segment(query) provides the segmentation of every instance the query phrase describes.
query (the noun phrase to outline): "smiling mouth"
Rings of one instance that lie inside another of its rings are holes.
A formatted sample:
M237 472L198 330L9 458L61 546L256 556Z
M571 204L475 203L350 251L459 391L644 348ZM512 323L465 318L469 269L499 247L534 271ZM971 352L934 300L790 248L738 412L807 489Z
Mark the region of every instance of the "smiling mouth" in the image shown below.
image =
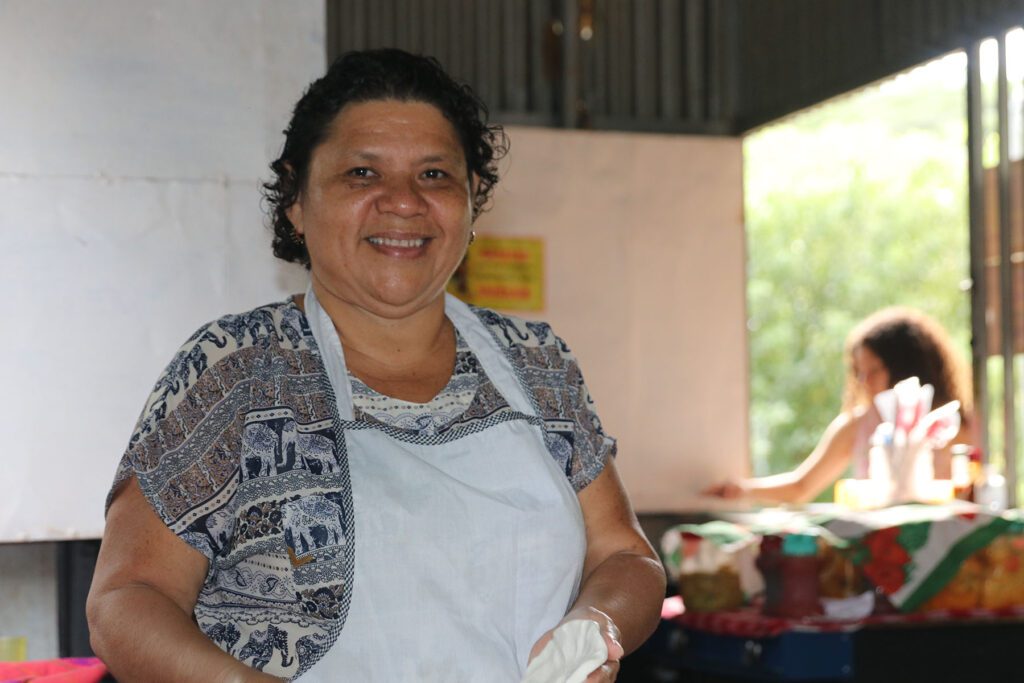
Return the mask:
M398 239L382 237L370 237L366 239L373 245L378 246L398 248L418 248L424 246L427 242L429 238Z

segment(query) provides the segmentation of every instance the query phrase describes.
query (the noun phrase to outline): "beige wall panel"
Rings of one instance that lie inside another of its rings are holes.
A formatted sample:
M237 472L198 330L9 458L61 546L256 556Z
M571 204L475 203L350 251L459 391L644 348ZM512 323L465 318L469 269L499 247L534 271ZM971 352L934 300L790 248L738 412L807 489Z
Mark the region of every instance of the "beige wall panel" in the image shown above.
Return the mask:
M747 470L748 442L747 413L748 392L745 316L745 259L742 210L742 147L740 139L552 130L510 127L511 148L491 211L479 219L476 229L486 234L540 236L546 241L546 310L534 316L549 321L577 355L607 431L620 439L619 465L637 510L649 512L690 509L704 505L694 494L703 484Z

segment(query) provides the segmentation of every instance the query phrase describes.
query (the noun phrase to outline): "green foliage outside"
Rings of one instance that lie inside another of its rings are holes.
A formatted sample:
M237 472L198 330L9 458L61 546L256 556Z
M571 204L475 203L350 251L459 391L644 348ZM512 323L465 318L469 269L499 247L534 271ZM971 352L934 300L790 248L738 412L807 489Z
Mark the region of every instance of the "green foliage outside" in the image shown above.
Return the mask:
M756 475L790 470L810 453L826 426L840 410L845 376L842 346L849 329L863 317L888 304L919 306L944 323L969 359L969 295L962 286L969 273L965 99L964 86L945 70L927 69L840 99L749 136L745 142L745 189L748 260L748 321L751 367L751 453Z

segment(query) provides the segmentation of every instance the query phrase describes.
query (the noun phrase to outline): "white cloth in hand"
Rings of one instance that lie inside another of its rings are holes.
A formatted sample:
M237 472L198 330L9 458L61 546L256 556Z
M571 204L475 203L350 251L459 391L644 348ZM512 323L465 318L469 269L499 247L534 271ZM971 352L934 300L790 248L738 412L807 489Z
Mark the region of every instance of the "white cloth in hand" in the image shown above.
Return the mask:
M607 645L597 622L590 620L570 620L554 630L552 638L535 659L530 662L522 683L582 683L589 675L607 661L608 655Z

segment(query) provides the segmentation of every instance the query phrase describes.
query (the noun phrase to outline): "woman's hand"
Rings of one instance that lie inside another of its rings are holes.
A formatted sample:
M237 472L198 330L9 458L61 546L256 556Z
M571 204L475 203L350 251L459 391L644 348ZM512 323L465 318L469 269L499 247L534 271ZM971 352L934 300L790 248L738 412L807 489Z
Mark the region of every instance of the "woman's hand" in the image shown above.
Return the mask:
M726 499L736 499L744 497L748 493L741 481L729 480L711 486L706 488L701 491L701 495L721 498Z
M624 650L620 642L620 635L619 630L610 617L603 612L592 607L579 607L572 610L553 628L545 633L532 648L529 658L531 663L551 640L556 629L567 622L577 620L588 620L596 622L604 639L608 652L607 661L589 674L585 683L610 683L616 680Z

